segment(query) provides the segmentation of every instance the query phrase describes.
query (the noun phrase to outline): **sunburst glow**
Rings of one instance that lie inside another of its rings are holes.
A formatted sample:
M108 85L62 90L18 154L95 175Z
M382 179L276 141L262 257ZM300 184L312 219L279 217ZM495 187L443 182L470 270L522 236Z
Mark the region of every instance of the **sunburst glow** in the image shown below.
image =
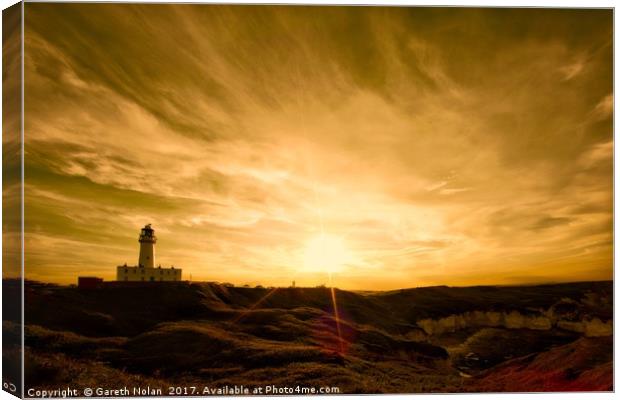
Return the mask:
M341 271L345 265L353 261L353 257L352 253L346 244L343 238L334 235L322 233L309 239L305 247L303 257L303 266L306 271L331 273Z

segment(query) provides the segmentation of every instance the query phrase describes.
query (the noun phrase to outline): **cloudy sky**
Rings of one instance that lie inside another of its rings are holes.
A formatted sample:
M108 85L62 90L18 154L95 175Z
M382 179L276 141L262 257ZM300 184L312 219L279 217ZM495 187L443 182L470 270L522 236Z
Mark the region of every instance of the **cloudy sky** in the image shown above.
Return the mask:
M25 46L26 136L26 270L28 278L63 283L75 282L78 273L114 279L115 265L137 263L139 228L152 222L159 240L155 248L158 263L183 267L184 278L268 285L316 285L328 282L328 273L340 288L377 290L428 285L505 284L610 279L612 275L612 14L611 10L465 9L86 4L26 4ZM328 237L324 262L316 237Z

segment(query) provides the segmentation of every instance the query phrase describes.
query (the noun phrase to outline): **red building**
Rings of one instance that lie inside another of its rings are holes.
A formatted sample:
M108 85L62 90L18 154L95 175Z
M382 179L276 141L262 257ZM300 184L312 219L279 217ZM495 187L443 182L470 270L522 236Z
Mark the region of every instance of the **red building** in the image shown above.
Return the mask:
M78 277L78 288L85 289L95 289L101 287L103 283L103 279L102 278L94 277Z

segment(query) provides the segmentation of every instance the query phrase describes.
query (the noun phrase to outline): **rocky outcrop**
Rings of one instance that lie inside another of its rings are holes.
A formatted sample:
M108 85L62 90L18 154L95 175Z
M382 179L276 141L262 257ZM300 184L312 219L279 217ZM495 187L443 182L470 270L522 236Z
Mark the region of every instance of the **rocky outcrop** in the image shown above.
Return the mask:
M556 323L558 328L575 332L583 333L587 337L592 337L609 336L613 334L613 326L612 321L608 321L604 322L596 317L590 320L578 321L568 321L560 320Z
M542 312L526 314L514 310L509 312L483 311L468 312L439 319L424 319L417 321L417 325L428 335L436 335L448 332L453 332L467 328L500 327L511 329L549 330L555 327L566 330L581 333L588 337L605 336L612 335L613 325L611 320L603 322L598 318L586 318L576 321L566 320L549 312Z

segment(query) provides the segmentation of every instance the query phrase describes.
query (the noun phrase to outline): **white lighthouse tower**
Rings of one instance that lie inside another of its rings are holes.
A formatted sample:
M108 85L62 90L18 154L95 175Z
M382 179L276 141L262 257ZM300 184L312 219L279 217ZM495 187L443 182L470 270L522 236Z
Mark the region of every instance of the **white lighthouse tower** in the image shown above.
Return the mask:
M129 266L126 264L117 266L117 281L140 282L177 282L182 280L182 269L174 266L167 268L159 266L155 267L154 252L154 246L157 240L152 227L149 223L141 229L139 237L140 248L139 257L139 262L137 266Z
M140 248L139 257L139 261L138 266L145 268L154 268L155 265L154 260L154 246L157 240L157 239L151 226L151 224L147 224L141 231L139 238Z

